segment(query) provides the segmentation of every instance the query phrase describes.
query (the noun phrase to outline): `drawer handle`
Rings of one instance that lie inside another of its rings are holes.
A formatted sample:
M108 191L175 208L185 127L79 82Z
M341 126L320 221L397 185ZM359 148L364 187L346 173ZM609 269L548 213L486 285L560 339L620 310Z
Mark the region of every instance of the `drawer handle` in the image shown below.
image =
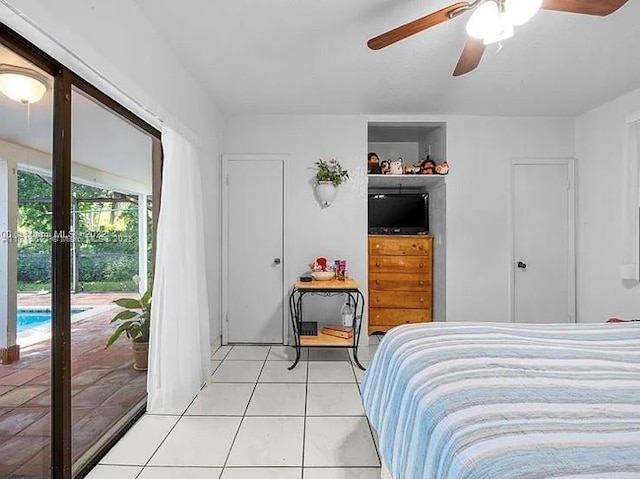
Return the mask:
M376 319L380 319L380 315L376 315Z
M419 283L419 285L424 285L424 281L422 280L420 280Z
M410 323L410 320L405 320L405 323L408 324Z
M418 248L419 250L423 250L424 248L421 244Z
M376 267L379 267L380 265L379 261L378 263L377 261L375 264Z
M379 302L381 301L381 298L380 297L376 297L376 301Z
M420 268L423 268L424 266L423 262L422 264L421 262L419 265Z
M424 298L420 298L420 302L423 303L424 303L425 299L424 301Z
M379 285L380 283L380 281L379 280L375 280L375 284Z

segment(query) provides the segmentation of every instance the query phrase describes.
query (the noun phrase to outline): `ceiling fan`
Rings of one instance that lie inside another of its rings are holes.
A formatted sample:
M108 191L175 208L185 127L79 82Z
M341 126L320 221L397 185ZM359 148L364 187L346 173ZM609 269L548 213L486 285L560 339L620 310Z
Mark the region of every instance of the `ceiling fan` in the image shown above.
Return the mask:
M468 2L458 2L370 39L367 44L372 50L378 50L432 27L450 20L470 11L473 11L466 28L469 38L466 43L453 75L458 76L468 73L477 67L484 53L486 45L504 40L513 36L515 26L522 25L531 19L539 9L599 16L605 16L615 12L629 0L473 0Z

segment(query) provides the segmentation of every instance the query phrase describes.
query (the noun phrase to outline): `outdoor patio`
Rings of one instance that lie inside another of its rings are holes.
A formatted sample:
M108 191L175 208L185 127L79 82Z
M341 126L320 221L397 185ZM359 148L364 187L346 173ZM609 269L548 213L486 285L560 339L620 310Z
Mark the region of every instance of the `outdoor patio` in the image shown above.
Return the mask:
M104 306L111 305L114 299L128 295L124 293L79 293L72 295L72 307L102 306L99 312L87 318L72 322L72 388L73 456L76 460L121 417L146 396L146 371L134 371L130 344L124 337L107 350L104 346L112 331L110 320L115 313L113 309L105 311ZM48 477L50 426L50 366L51 354L49 341L41 341L21 349L21 361L8 365L0 365L0 478L35 478ZM19 307L50 307L51 298L49 294L19 294Z

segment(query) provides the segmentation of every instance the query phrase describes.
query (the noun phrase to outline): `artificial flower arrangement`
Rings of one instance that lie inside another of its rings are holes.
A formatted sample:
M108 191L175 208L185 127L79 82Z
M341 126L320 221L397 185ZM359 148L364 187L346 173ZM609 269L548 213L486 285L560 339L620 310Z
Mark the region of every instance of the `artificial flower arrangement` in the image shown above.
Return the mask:
M348 179L348 171L342 168L340 164L337 160L333 159L326 161L321 159L315 163L318 169L316 176L316 180L319 182L324 181L332 183L335 188L339 186Z

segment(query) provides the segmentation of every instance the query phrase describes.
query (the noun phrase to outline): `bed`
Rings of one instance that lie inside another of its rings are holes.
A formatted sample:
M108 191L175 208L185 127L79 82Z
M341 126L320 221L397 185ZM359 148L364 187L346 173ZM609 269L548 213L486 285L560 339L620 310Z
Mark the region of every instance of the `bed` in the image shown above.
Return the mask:
M525 325L489 323L432 323L401 326L389 331L381 342L362 382L362 397L367 415L378 436L379 449L385 475L393 479L640 479L640 323L543 325Z

